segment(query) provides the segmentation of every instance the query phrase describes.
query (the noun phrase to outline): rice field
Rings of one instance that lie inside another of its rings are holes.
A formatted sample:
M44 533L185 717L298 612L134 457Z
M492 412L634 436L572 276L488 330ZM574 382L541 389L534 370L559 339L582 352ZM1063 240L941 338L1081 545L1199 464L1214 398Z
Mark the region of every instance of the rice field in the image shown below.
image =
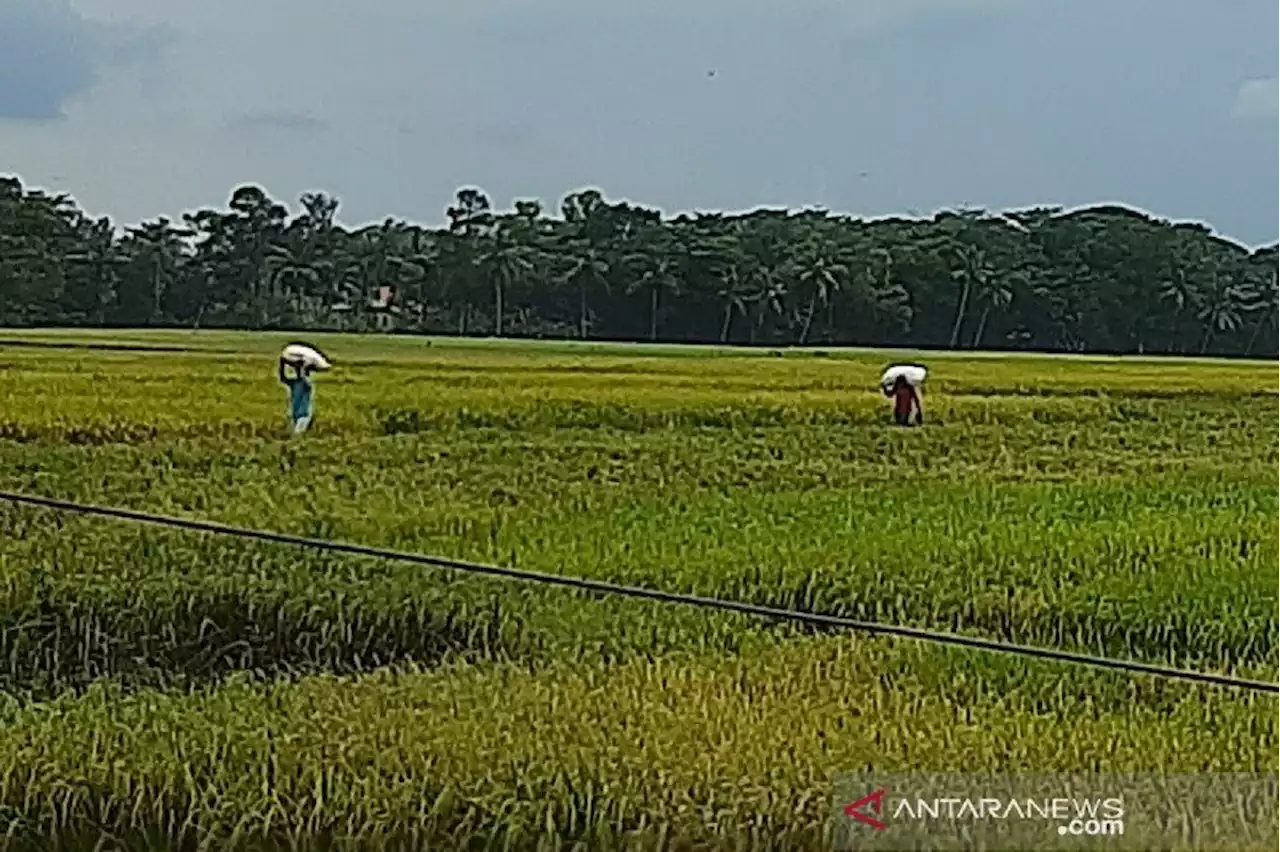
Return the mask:
M337 366L318 378L312 432L290 440L273 358L289 336L210 332L0 333L0 489L1095 653L1273 681L1278 677L1277 375L1274 363L446 341L415 338L314 336ZM896 640L804 630L757 619L0 504L0 825L12 848L820 849L829 837L832 776L853 770L1276 772L1280 767L1276 697ZM885 364L900 357L929 364L923 429L894 429L875 383Z

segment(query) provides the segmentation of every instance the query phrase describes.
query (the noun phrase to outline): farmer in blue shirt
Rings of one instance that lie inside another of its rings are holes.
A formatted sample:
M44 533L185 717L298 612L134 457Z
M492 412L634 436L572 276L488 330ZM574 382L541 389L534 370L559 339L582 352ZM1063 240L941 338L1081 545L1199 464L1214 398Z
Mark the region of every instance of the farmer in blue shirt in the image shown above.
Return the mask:
M303 432L309 427L313 414L313 385L309 377L311 368L300 363L289 362L282 357L279 362L279 380L288 387L290 395L289 413L294 434ZM290 377L286 372L286 365L293 366L296 375Z

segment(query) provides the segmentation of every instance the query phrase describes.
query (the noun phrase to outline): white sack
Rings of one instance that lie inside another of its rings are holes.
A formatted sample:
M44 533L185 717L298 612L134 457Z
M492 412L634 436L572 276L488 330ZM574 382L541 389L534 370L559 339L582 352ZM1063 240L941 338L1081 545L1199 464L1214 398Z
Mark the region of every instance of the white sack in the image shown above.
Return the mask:
M891 388L899 376L903 377L911 385L917 388L924 382L927 372L925 367L918 365L895 365L888 368L882 376L881 386Z
M281 358L289 363L302 365L311 369L320 371L330 369L332 365L324 355L314 348L304 344L295 343L285 347L281 354Z

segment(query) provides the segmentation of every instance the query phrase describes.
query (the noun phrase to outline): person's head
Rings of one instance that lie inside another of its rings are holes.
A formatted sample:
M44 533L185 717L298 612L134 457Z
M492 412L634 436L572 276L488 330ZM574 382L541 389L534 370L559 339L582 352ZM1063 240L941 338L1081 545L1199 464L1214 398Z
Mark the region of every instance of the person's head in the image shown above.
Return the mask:
M907 381L904 377L900 375L895 379L894 386L894 390L899 390L903 389L907 385Z

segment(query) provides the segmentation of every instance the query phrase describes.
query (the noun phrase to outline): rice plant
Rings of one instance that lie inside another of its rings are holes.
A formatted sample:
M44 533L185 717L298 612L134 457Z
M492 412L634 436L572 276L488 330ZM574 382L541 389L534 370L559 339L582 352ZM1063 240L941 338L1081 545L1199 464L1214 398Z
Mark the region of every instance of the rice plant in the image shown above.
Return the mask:
M184 353L0 349L0 488L50 496L1044 645L1276 679L1277 520L1275 372L1262 364L1101 359L937 357L926 391L924 429L891 428L874 382L887 356L864 353L829 358L572 347L487 347L340 337L321 342L343 365L318 381L316 427L302 440L287 440L271 335L126 334L182 342ZM1275 700L901 642L821 635L747 618L53 513L0 504L0 689L8 696L0 738L0 823L17 848L143 848L812 848L825 837L830 774L864 767L1276 771Z

